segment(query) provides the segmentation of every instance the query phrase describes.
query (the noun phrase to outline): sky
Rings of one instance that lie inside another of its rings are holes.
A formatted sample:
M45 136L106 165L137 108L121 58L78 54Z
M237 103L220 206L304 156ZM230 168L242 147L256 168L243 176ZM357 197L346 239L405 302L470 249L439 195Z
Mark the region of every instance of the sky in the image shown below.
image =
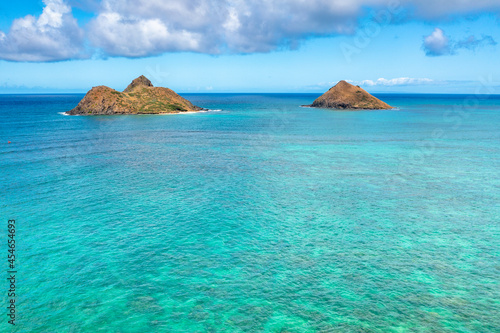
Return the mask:
M94 86L105 85L121 91L136 77L144 74L157 86L165 86L181 93L258 92L322 93L342 79L358 85L370 92L500 94L500 0L165 0L25 0L17 2L1 1L0 6L0 93L84 93Z

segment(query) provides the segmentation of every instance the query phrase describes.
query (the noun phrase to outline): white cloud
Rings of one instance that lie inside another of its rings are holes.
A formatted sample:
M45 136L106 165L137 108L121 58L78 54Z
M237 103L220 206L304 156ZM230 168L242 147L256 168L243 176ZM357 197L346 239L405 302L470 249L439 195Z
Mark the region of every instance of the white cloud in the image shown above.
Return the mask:
M469 36L463 40L457 41L453 41L447 36L445 34L443 30L439 28L435 28L431 35L425 37L422 46L427 56L438 56L455 54L457 50L462 49L474 50L480 47L489 46L487 45L494 46L497 44L492 36L484 35L480 38L477 38L473 35Z
M45 6L41 15L37 18L30 15L14 20L8 34L0 31L0 59L15 61L56 61L82 57L83 55L83 46L84 34L82 28L81 30L71 13L71 8L61 0L44 0Z
M205 0L188 1L174 0L170 1L152 0L103 0L102 8L98 16L89 23L89 38L93 45L103 50L106 54L114 56L141 57L159 54L171 51L192 51L214 53L219 42L214 38L222 28L220 21L227 17L227 10L223 7L214 2Z
M369 80L357 81L347 80L352 84L360 85L365 86L394 86L411 85L415 85L430 84L435 82L434 80L427 78L416 78L402 77L400 78L396 78L390 79L380 78L376 80Z
M109 12L100 15L93 23L90 30L91 36L91 41L97 46L102 48L109 55L116 56L137 57L141 57L153 55L168 51L194 51L198 50L202 39L202 35L184 30L172 30L163 22L157 18L140 19L136 18L125 18L118 13L113 12Z
M449 38L445 35L443 30L438 28L434 28L436 29L428 36L424 37L423 48L428 56L438 56L442 55L451 54L452 50L451 50Z

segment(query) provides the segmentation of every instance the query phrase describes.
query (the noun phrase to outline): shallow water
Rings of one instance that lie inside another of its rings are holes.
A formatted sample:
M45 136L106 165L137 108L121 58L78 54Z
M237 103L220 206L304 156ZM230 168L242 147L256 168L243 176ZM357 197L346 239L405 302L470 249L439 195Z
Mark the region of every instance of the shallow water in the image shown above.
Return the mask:
M193 104L222 111L168 116L64 116L59 113L73 108L84 95L0 95L0 217L17 220L17 332L500 332L499 252L500 180L500 96L487 98L455 95L379 95L398 110L343 112L299 107L312 102L317 94L187 94ZM5 314L0 331L10 331Z

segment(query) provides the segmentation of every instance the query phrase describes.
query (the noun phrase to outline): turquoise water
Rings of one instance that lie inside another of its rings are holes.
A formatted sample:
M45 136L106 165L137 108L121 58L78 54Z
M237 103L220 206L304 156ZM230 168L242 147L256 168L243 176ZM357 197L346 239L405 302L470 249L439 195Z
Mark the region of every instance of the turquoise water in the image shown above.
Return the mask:
M12 330L3 311L0 331L22 332L500 332L499 252L500 248L500 96L380 95L397 110L340 112L299 107L312 102L318 95L242 94L185 95L197 105L220 111L192 114L166 115L70 117L59 114L74 107L83 95L0 95L0 205L2 248L6 257L6 220L17 220L17 325ZM6 308L8 281L4 280L2 308Z

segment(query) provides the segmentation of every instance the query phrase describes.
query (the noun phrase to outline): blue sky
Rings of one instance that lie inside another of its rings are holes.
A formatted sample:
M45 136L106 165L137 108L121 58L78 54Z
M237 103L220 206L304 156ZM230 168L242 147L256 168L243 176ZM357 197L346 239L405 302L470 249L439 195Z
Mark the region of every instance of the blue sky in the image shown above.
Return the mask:
M0 6L0 93L85 92L93 86L103 84L122 91L135 76L146 75L155 85L168 87L180 92L323 92L342 79L358 84L370 92L461 93L500 93L500 2L496 0L455 1L439 0L218 0L40 0L18 2L3 2Z

